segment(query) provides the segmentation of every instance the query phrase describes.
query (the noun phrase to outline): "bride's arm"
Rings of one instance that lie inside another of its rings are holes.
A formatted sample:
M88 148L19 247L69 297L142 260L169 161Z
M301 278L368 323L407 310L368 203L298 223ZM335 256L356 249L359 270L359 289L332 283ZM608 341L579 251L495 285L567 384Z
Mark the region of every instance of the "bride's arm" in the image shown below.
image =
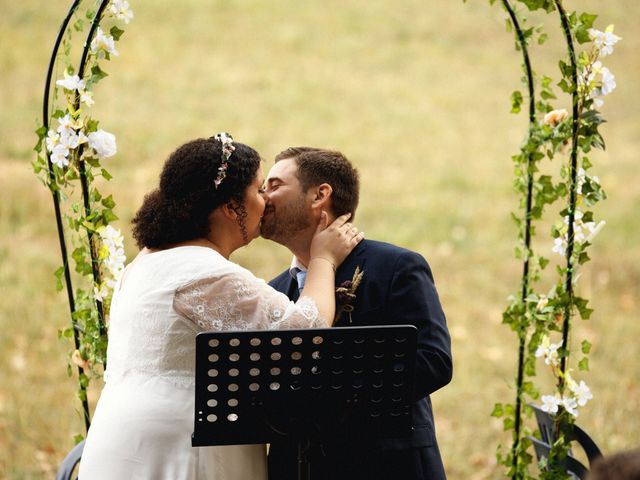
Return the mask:
M349 214L340 216L327 227L328 217L324 211L311 244L309 266L305 286L297 303L293 303L282 293L277 291L242 267L229 263L218 275L194 281L177 290L173 302L174 310L198 324L201 328L217 330L244 329L267 329L325 327L333 320L335 312L335 269L363 238L356 228L348 222Z
M348 255L363 238L362 233L348 221L351 215L347 214L340 216L328 226L328 215L322 211L321 219L311 242L309 262L307 276L300 298L309 297L313 299L319 310L322 317L328 319L332 322L335 315L335 275L336 267L341 264Z
M237 271L229 272L221 276L204 278L190 282L177 290L174 296L173 307L177 313L196 324L202 330L240 330L302 328L324 328L328 324L311 296L304 296L295 303L289 300L286 295L277 291L239 266Z

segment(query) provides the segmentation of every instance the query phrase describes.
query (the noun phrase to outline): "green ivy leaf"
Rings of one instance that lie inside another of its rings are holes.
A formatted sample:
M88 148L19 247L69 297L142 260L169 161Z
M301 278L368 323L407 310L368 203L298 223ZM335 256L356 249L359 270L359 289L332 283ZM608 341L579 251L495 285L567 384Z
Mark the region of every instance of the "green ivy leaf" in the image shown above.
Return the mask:
M525 382L523 382L522 388L524 393L531 395L536 390L534 385L533 382L529 381Z
M503 416L504 412L503 407L501 403L496 403L492 412L490 415L493 417L499 418Z
M591 259L586 251L584 251L579 254L578 261L579 264L582 265L586 263Z
M521 106L523 102L523 96L521 92L519 91L514 91L511 96L511 103L512 107L511 109L511 113L519 113L521 110Z
M109 209L110 209L114 208L116 204L112 197L112 195L109 195L109 196L103 199L102 200L101 202L103 206Z
M88 133L97 131L98 130L99 122L96 120L91 119L86 122L86 129Z
M56 291L60 292L64 288L62 279L64 275L65 270L64 266L60 266L54 273L54 274L56 278Z
M118 220L118 217L110 210L109 210L104 213L103 217L105 224L111 223L112 222Z
M592 345L589 341L585 340L583 340L581 344L581 349L582 353L587 354L589 354L591 349Z
M579 18L580 22L584 28L588 29L593 27L593 22L597 19L598 15L594 14L590 14L586 12L585 12L581 14Z
M557 97L551 91L547 90L542 90L540 93L541 97L546 100L552 99L556 99Z
M91 77L92 83L95 83L100 80L108 76L106 72L102 70L98 64L96 64L91 68L92 78Z
M579 370L584 371L589 371L589 359L586 357L584 357L579 361L578 366Z
M112 176L106 169L102 168L101 170L101 174L103 178L108 181L112 179L113 178Z
M589 319L594 309L587 308L588 300L580 297L575 297L574 303L580 314L581 318L585 320Z
M48 131L46 127L45 126L41 126L35 130L35 132L40 140L44 139L47 135Z
M73 336L73 329L72 327L68 327L62 330L62 336L68 339L72 338Z
M116 26L114 26L110 29L110 33L113 37L115 41L118 41L123 33L124 33L124 30L121 29Z
M514 428L515 424L514 419L509 417L503 419L503 429L506 431Z
M560 87L563 92L568 93L572 93L572 89L566 79L563 78L557 85Z

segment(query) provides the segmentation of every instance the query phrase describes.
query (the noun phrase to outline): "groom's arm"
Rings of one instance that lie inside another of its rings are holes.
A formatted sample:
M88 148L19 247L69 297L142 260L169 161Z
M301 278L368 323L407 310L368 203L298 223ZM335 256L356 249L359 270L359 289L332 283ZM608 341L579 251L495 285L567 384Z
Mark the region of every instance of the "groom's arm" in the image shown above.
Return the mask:
M443 312L430 268L422 256L414 252L406 251L397 258L389 294L388 309L395 324L412 324L418 328L417 351L415 378L415 399L421 399L449 383L452 377L452 361L450 337Z

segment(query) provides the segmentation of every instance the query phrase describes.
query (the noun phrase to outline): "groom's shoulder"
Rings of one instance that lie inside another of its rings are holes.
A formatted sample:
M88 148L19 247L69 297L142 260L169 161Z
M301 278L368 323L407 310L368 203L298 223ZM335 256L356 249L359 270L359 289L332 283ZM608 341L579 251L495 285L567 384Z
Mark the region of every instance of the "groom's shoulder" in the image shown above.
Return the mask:
M412 260L424 262L425 260L423 256L419 253L400 246L385 242L367 239L363 241L367 257L375 259L388 264L391 261L400 257L407 260Z
M269 281L269 285L277 289L280 286L284 285L285 283L290 277L289 269L287 269Z

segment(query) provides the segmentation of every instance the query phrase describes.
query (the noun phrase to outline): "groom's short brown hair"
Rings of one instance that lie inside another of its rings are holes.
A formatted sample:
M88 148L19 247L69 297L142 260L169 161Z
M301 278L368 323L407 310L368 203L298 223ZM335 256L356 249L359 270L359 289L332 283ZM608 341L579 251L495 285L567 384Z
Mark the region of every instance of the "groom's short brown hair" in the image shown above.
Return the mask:
M359 176L357 171L346 157L341 152L311 147L290 147L276 155L275 160L294 159L297 165L297 176L300 182L303 192L322 183L328 183L333 188L332 199L333 213L337 216L352 212L352 221L359 202Z

